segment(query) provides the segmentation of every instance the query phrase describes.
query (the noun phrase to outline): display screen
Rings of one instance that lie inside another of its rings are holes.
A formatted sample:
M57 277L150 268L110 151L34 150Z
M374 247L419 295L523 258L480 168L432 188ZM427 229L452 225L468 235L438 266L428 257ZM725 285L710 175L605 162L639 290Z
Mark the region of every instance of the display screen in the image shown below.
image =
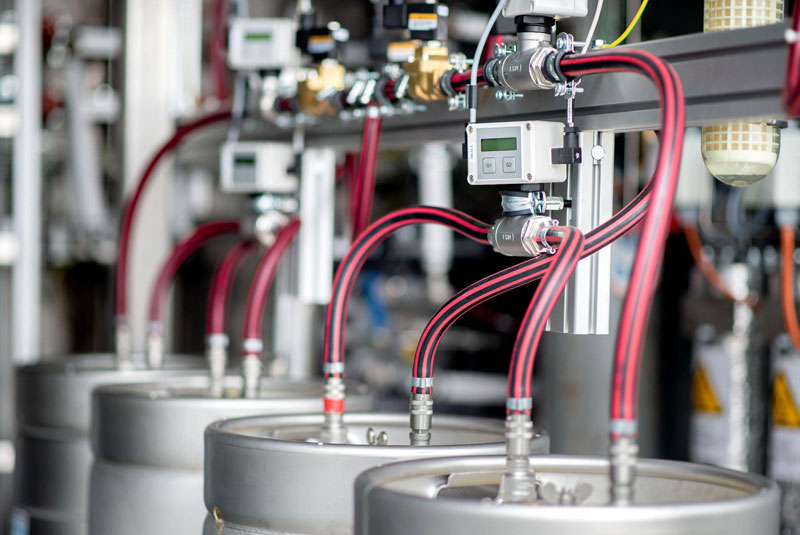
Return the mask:
M517 137L511 137L509 138L483 139L481 141L481 151L517 151Z
M263 32L265 33L247 33L245 36L245 40L250 41L267 41L272 39L272 35L269 33Z

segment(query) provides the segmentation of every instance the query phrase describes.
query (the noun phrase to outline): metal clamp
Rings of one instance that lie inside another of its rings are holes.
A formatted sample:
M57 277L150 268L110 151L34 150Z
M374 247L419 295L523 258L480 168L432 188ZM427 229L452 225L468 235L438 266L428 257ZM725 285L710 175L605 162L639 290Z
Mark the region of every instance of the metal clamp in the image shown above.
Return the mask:
M541 227L539 230L539 234L538 236L540 244L544 249L545 253L552 255L556 253L556 249L547 243L547 233L551 227L559 225L557 220L552 220L551 225L547 227Z

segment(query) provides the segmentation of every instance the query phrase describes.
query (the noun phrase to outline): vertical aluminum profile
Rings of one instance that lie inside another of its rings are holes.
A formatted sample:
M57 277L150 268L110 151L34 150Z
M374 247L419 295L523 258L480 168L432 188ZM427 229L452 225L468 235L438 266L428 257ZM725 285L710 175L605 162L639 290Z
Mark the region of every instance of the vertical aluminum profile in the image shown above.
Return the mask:
M582 132L580 141L583 152L582 163L573 165L564 183L552 185L552 194L571 200L571 206L550 214L562 224L579 228L582 232L587 233L612 217L613 189L614 133ZM609 334L611 248L605 248L590 257L579 262L573 275L551 314L548 325L549 331L573 334Z

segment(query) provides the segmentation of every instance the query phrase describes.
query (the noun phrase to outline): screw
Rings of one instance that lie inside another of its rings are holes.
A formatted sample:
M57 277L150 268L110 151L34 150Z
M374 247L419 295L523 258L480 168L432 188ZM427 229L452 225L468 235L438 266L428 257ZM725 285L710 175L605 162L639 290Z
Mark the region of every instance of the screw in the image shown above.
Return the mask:
M530 173L527 174L527 179L528 181L532 181L533 179L532 174Z
M468 127L468 132L471 133L473 132L473 127L471 126Z
M532 128L532 127L531 123L526 123L526 130L530 131Z
M556 47L559 49L563 49L565 46L565 40L563 37L559 37L557 38Z
M472 183L476 180L475 179L473 175L469 175L468 178L468 182Z
M501 89L497 89L495 93L495 98L499 100L500 100L504 98L504 91Z

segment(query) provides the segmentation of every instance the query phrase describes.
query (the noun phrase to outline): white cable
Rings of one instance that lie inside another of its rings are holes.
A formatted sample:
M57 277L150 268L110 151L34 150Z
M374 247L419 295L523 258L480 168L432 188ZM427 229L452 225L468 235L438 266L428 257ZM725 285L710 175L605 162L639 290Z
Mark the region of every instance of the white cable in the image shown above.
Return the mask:
M500 1L491 16L479 40L474 57L471 72L470 85L474 88L470 90L475 92L477 84L477 72L484 47L492 28L505 5L507 0L500 0ZM470 106L470 123L476 122L477 118L477 108Z
M585 54L589 50L599 19L602 9L605 0L598 0L592 22L586 37L584 43L580 53Z

